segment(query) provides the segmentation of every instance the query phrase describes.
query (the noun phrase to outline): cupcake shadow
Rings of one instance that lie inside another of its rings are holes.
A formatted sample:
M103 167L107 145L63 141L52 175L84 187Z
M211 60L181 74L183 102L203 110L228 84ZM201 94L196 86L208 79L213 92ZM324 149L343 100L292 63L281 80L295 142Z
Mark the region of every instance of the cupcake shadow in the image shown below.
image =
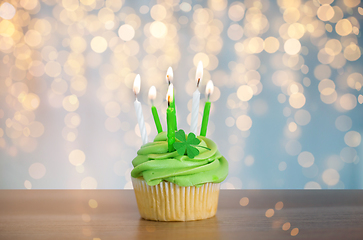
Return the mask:
M137 239L143 240L146 239L174 239L207 239L211 240L216 239L221 239L219 235L219 224L217 216L207 219L194 221L180 222L161 222L146 220L141 217L138 223Z

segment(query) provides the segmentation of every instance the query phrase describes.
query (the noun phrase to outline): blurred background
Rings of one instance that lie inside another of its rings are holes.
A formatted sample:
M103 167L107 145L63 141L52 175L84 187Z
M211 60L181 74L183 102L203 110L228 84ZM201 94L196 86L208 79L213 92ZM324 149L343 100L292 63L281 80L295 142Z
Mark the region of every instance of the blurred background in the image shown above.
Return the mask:
M165 78L167 67L173 66L175 94L179 127L189 132L192 93L196 90L195 74L198 61L204 64L204 76L201 86L200 121L205 99L205 83L212 78L216 87L211 99L212 107L207 135L218 144L220 152L229 160L230 172L221 188L295 188L299 189L322 188L363 189L363 147L360 140L363 129L362 87L363 83L361 25L363 21L363 8L360 0L280 0L276 1L260 0L233 1L221 0L196 1L184 0L145 1L103 0L11 0L0 2L0 189L77 189L81 188L114 189L131 188L130 173L132 166L131 162L142 143L137 123L132 86L136 74L141 74L141 91L138 97L142 105L150 142L157 133L151 114L148 90L154 84L158 93L155 103L165 130L166 91L168 87Z

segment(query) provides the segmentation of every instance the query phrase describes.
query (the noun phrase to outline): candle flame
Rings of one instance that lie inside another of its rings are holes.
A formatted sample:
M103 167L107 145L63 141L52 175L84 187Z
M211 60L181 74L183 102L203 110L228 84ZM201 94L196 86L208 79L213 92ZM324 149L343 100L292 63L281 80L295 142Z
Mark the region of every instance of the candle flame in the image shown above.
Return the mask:
M166 99L168 102L169 103L172 101L173 97L173 84L171 83L168 88Z
M172 67L169 67L167 71L166 77L166 81L170 84L173 80L173 72Z
M196 76L197 86L198 88L199 84L203 77L203 65L202 61L199 61L196 72Z
M153 87L150 87L149 91L148 96L150 100L154 100L156 98L156 94L157 94L155 86L151 86Z
M140 89L141 81L140 76L141 75L137 74L134 81L133 90L136 96L140 91Z
M206 93L209 97L213 92L214 90L214 85L212 81L213 80L209 80L206 86Z

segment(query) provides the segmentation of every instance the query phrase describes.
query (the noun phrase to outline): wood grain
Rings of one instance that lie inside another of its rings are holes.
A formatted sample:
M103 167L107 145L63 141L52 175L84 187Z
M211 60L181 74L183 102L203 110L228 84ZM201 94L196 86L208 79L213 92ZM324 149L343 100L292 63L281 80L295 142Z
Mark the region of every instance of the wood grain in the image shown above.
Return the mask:
M0 240L33 239L89 239L93 240L120 239L223 239L357 239L363 239L363 191L359 190L221 190L218 212L216 217L202 221L186 222L156 222L142 220L139 215L133 190L0 190ZM95 199L98 205L96 208L90 208L89 199ZM248 198L249 202L247 206L241 206L240 201L243 197ZM284 207L280 210L275 210L275 204L281 200ZM286 231L282 230L282 225L288 221L292 226ZM272 217L265 217L267 209L274 209ZM297 232L296 236L290 235Z

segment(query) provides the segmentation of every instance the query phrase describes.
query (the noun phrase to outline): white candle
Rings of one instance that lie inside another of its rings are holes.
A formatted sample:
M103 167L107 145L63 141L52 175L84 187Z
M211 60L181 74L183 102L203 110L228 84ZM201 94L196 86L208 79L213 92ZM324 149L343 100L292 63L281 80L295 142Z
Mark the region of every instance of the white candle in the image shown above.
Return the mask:
M196 89L196 90L193 94L192 114L191 117L191 124L190 131L194 133L195 134L197 134L198 115L199 111L200 95L200 93L198 89Z
M203 76L203 65L201 61L198 64L198 65L196 73L197 88L196 90L193 94L192 110L191 117L191 126L190 131L197 135L198 116L199 112L200 94L199 89L198 91L199 84Z
M134 83L133 90L135 94L136 99L134 103L135 109L137 116L140 132L143 144L145 144L148 142L148 138L143 115L141 103L138 101L137 96L137 95L140 91L140 83L141 85L140 75L138 74L135 78Z

